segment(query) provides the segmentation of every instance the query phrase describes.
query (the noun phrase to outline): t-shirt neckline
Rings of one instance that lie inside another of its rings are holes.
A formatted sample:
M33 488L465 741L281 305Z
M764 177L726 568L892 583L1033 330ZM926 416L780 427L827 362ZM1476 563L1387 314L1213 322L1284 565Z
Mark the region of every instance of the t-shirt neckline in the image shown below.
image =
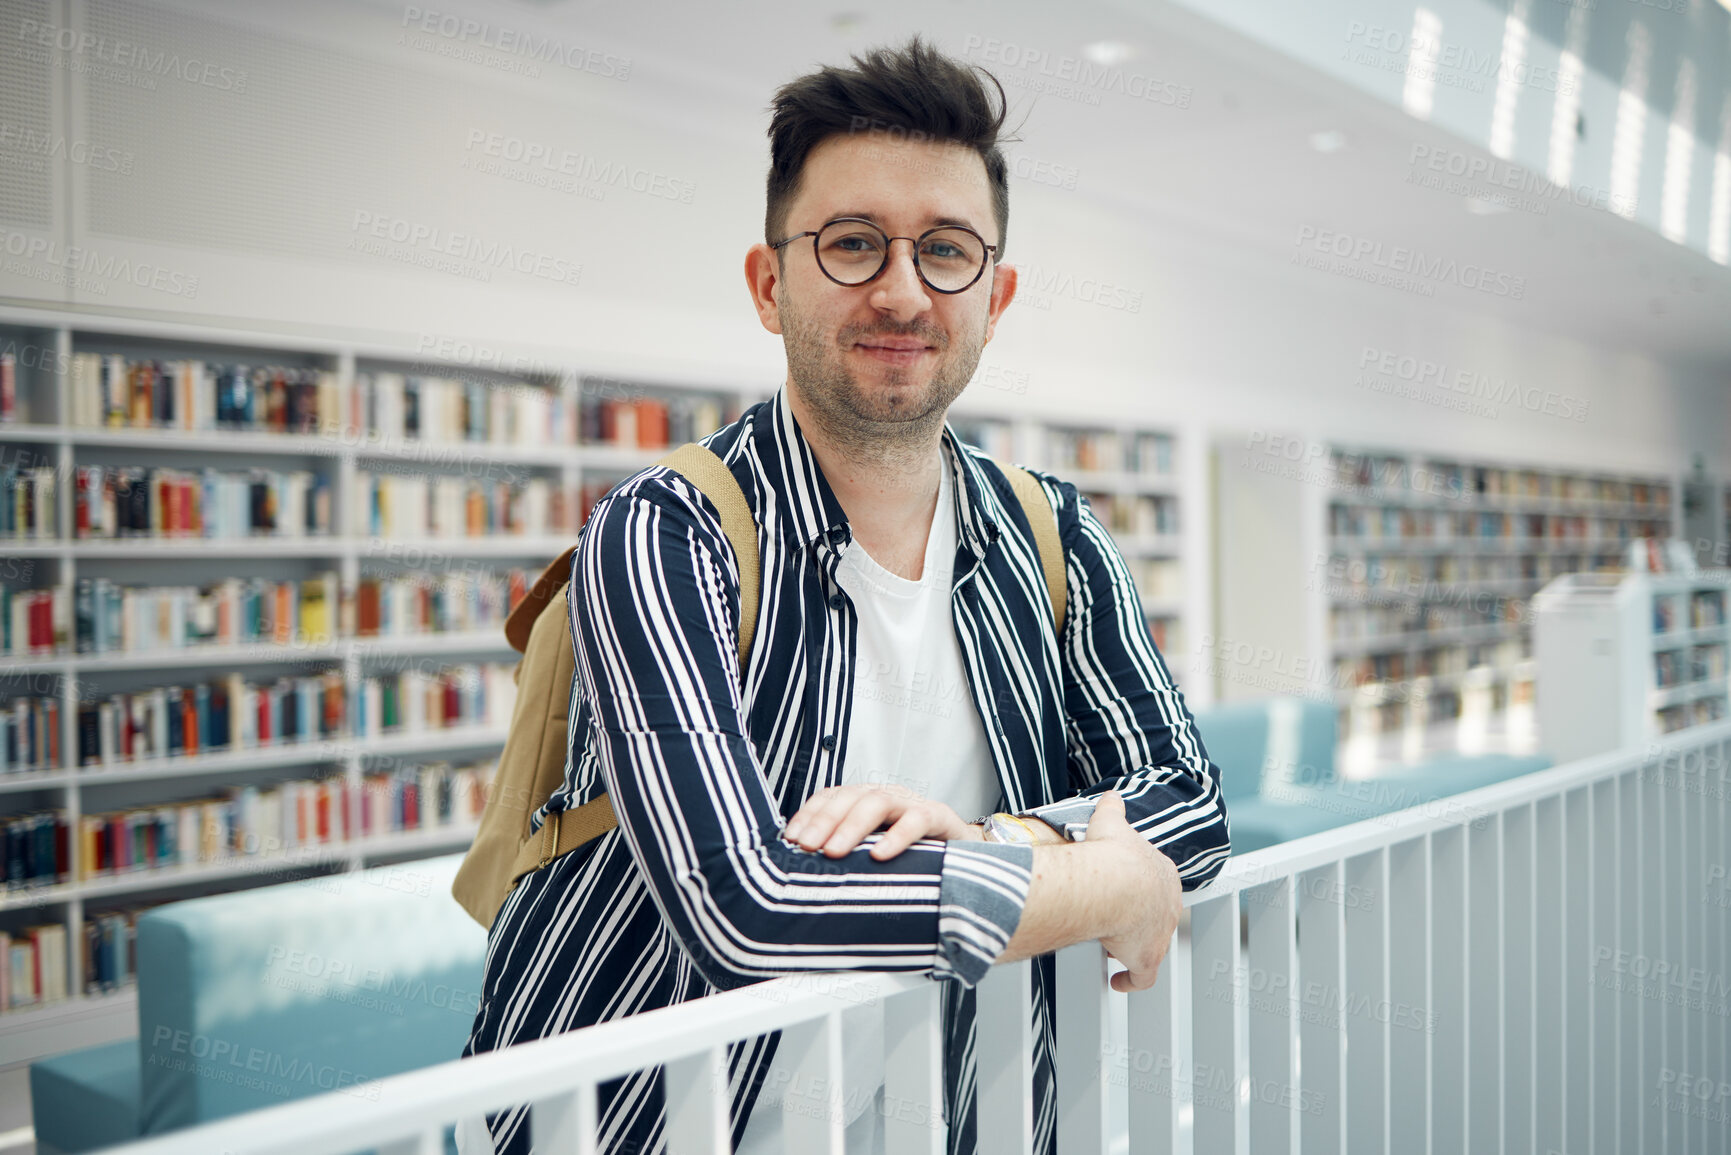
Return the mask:
M844 564L852 560L857 573L871 582L880 593L905 598L912 598L932 588L935 583L935 575L940 569L948 572L951 567L942 565L942 552L938 547L945 538L945 529L954 530L953 480L947 446L941 449L940 490L927 541L920 580L910 580L892 572L877 562L857 540L853 541L843 560Z

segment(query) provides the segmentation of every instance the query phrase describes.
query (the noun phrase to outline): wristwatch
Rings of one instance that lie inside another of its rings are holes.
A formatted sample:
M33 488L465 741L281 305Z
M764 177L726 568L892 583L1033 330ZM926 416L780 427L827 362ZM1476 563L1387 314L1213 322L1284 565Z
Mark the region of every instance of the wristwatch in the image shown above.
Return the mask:
M1034 844L1040 841L1035 830L1027 821L1016 815L999 812L990 815L983 819L983 840L1006 843Z

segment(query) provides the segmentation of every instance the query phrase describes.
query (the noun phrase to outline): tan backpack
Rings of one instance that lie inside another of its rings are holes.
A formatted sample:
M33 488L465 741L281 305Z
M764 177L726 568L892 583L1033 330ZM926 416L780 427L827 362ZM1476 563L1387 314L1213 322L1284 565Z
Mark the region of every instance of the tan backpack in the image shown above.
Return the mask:
M531 832L530 818L563 782L568 753L569 705L576 663L566 615L541 613L564 596L575 545L550 564L506 619L507 642L524 655L513 674L518 688L513 715L475 837L455 877L451 892L461 906L484 927L490 927L517 879L612 829L618 823L605 793L572 811L549 813L539 832ZM743 680L757 617L760 578L756 523L742 490L724 462L708 447L691 442L655 462L677 472L711 499L721 514L723 530L734 550L740 575L739 664ZM1055 517L1036 478L1021 468L1001 466L1032 525L1059 634L1063 628L1065 601L1064 565Z

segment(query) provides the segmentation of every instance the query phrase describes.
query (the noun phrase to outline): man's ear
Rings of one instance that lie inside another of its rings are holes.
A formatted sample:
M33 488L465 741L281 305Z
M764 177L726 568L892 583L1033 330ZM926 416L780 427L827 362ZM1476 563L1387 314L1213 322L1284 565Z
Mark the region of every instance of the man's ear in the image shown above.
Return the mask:
M1001 264L995 264L992 269L992 283L988 322L984 341L989 342L994 335L997 322L1014 297L1019 282L1016 266Z
M782 331L780 316L780 291L782 283L779 254L766 243L758 243L750 247L745 257L744 270L749 292L761 323L768 332L779 335Z

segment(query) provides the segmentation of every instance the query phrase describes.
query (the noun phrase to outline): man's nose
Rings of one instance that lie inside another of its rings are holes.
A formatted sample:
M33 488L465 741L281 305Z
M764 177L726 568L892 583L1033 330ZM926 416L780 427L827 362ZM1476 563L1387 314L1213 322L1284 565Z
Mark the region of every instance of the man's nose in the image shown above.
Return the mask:
M929 307L931 303L927 288L919 276L914 258L914 241L906 238L898 238L889 242L889 253L886 265L875 282L872 302L880 308L901 312L917 312ZM897 242L906 240L905 248Z

